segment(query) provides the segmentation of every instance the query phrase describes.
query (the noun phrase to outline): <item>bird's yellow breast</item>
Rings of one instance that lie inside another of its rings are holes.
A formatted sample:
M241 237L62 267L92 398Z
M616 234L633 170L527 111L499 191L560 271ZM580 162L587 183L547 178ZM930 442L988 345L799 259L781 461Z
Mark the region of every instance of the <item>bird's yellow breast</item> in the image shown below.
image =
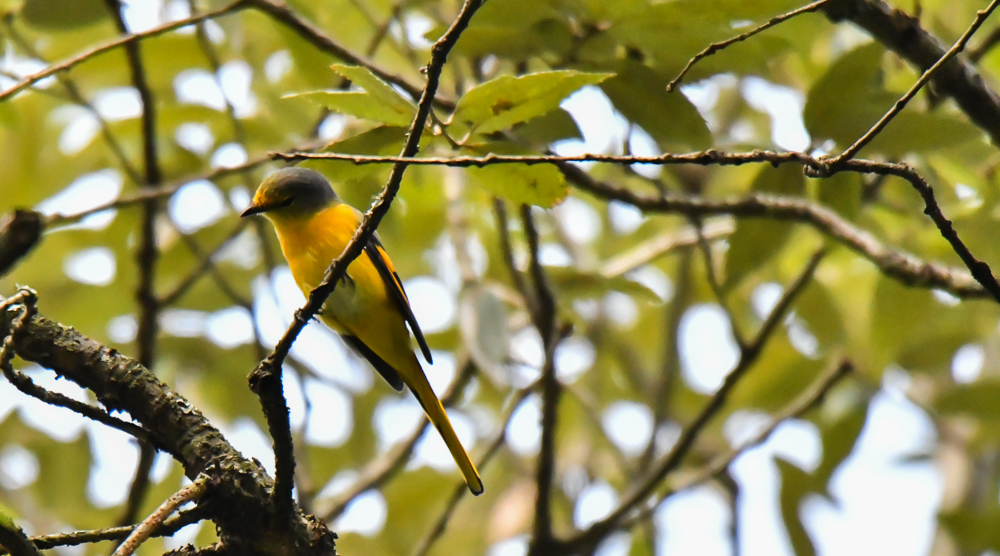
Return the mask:
M338 203L311 216L292 218L272 218L281 247L296 283L306 296L321 283L331 262L341 255L360 223L360 215L352 206ZM333 315L343 326L354 320L353 316L364 306L383 303L387 300L385 287L377 270L366 254L362 253L348 268L349 284L339 284L327 304L333 311Z

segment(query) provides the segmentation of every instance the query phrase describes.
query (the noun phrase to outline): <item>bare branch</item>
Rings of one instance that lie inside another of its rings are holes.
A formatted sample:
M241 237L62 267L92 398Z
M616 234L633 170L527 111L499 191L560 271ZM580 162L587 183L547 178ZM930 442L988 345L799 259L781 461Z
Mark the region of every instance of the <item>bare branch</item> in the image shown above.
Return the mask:
M858 152L881 132L896 115L900 113L907 104L934 75L943 66L965 48L966 43L985 21L997 6L1000 0L994 0L983 10L979 10L970 26L948 51L943 54L931 67L927 68L917 81L910 88L876 124L852 145L838 156L830 159L830 165L835 166L854 157Z
M660 461L648 475L627 494L617 508L605 518L596 522L589 528L565 543L572 548L592 546L620 524L627 514L647 500L667 475L678 467L710 420L720 411L734 387L755 364L761 351L775 329L782 321L791 304L810 281L815 270L825 254L825 250L820 250L814 255L800 275L786 290L766 319L760 330L747 346L741 350L740 357L735 367L726 377L723 383L681 435L673 447Z
M143 32L128 35L94 48L89 49L74 57L50 66L40 71L25 77L16 84L0 93L0 102L6 101L15 94L41 80L72 68L98 55L122 46L182 28L202 21L219 17L249 7L247 0L238 0L219 9L162 25Z
M93 530L74 531L49 535L35 536L28 539L38 550L47 550L61 546L74 546L111 540L125 539L136 527L136 525L124 526ZM202 520L204 512L203 507L197 507L191 510L181 512L174 518L169 519L153 532L153 536L159 537L172 535L182 528ZM8 553L0 546L0 556Z
M294 535L289 535L286 527L276 532L274 509L269 498L274 485L259 464L245 458L227 442L196 407L157 379L151 372L136 361L70 328L37 315L27 318L20 334L10 334L17 316L23 313L16 305L22 301L0 300L0 330L0 337L10 336L18 356L54 370L61 375L94 392L99 402L109 409L126 411L152 435L158 444L184 466L186 475L193 478L204 471L219 483L213 490L214 504L212 518L219 528L221 538L234 550L256 551L262 542L288 553L329 554L333 546L333 536L322 523L314 520L296 520Z
M721 42L712 43L689 60L685 66L677 76L666 85L666 92L673 92L677 85L682 81L684 77L696 63L735 43L743 41L759 33L798 15L816 11L831 0L820 0L797 9L775 17L764 23L746 32Z
M693 476L685 480L665 493L654 503L644 507L638 514L622 522L622 527L629 528L655 512L658 507L672 495L685 490L719 475L726 471L735 459L750 449L763 443L785 421L799 417L820 402L831 389L855 369L850 361L844 360L823 375L809 388L801 393L789 406L769 421L767 425L750 440L719 455L708 465Z
M129 556L163 524L164 520L176 511L183 504L199 499L206 491L210 477L202 474L189 485L183 488L165 501L154 512L138 525L120 546L114 551L113 556Z
M135 293L135 298L138 305L138 324L136 337L137 353L140 363L150 369L154 365L159 308L154 291L156 268L156 263L159 256L155 234L155 221L159 208L159 203L155 198L144 202L136 260L139 275ZM142 106L143 167L145 184L154 188L160 185L162 178L157 152L156 121L155 101L148 83L139 43L132 41L123 44L128 62L133 86L138 92ZM124 509L118 521L118 526L135 522L150 484L149 476L157 450L148 442L140 442L140 458ZM116 26L123 37L129 36L120 0L105 0Z
M528 550L529 556L545 554L550 550L553 540L551 508L552 489L555 476L555 440L557 429L558 408L562 389L555 372L555 351L563 334L555 329L557 307L555 298L539 258L539 237L530 206L521 205L521 219L529 249L529 268L534 286L536 307L531 317L541 337L545 352L541 373L541 437L535 477L536 485L536 498L532 536Z
M890 6L882 0L835 0L822 7L829 19L835 21L848 20L869 32L878 41L921 70L926 70L938 62L946 53L946 48L940 41L921 26L918 19ZM987 84L976 68L960 56L949 59L932 77L933 88L940 93L952 97L974 124L989 134L994 144L1000 144L1000 97Z
M44 226L44 217L39 213L32 210L16 209L13 214L0 229L0 278L4 275L39 242Z

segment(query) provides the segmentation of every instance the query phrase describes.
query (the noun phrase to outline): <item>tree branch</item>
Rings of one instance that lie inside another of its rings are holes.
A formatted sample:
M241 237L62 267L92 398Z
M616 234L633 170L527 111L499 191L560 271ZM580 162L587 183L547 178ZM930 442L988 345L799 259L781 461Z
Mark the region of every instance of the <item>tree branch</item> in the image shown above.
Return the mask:
M136 525L130 525L94 530L74 531L49 535L29 537L29 541L39 550L47 550L61 546L74 546L105 541L124 539L135 529ZM169 519L153 532L152 536L171 536L182 528L202 520L205 513L204 506L181 512L174 518ZM0 556L8 553L0 546Z
M777 428L787 420L799 417L820 402L831 389L854 370L853 364L848 360L844 360L822 376L809 388L803 392L785 409L769 421L767 425L750 440L719 455L700 471L669 490L653 503L646 506L636 515L621 522L624 528L629 528L653 514L659 506L671 496L724 473L735 459L750 449L766 441Z
M83 335L71 328L37 315L27 318L20 333L11 335L19 310L12 310L20 302L15 298L0 301L0 327L0 337L13 337L12 345L18 356L47 368L94 392L99 402L110 410L127 411L133 419L144 427L160 446L182 464L188 477L193 478L204 471L214 480L212 520L217 524L221 540L233 550L255 553L262 546L272 546L291 554L330 554L335 536L322 523L309 519L297 519L294 534L289 535L287 526L278 530L270 497L273 485L260 465L242 457L191 403L162 383L146 368L134 360Z
M144 202L136 260L139 275L135 293L135 298L138 305L138 325L136 339L138 361L149 369L154 366L159 307L154 290L156 263L159 255L155 235L155 222L159 206L157 199L151 199ZM137 41L123 43L130 70L132 82L139 95L142 106L143 167L145 184L154 188L160 185L162 177L157 154L156 115L155 102L147 80L140 47ZM157 450L149 443L140 441L140 457L123 512L118 521L119 526L135 522L140 508L150 485L149 475ZM123 16L120 0L105 0L119 33L125 37L130 36Z
M553 542L551 507L552 487L555 476L555 442L559 402L562 388L555 374L555 351L562 336L555 328L557 309L556 301L539 258L539 237L530 206L521 205L521 219L529 249L529 269L534 287L536 308L532 313L532 319L541 337L545 352L544 361L541 371L541 437L536 472L536 498L533 530L528 552L529 556L545 554L550 550Z
M129 556L163 524L164 520L185 503L199 499L207 490L209 479L207 475L202 474L194 480L191 484L184 487L165 501L149 516L143 522L136 526L123 543L114 551L113 556Z
M690 59L682 70L666 86L666 92L673 92L684 77L697 62L718 52L731 45L745 40L759 33L798 15L819 10L823 5L833 0L819 0L810 4L772 18L768 21L746 32L726 40L711 44Z
M620 524L628 513L646 501L668 474L677 468L690 450L706 425L721 409L735 386L755 364L765 344L784 317L792 303L810 281L826 251L821 249L812 258L797 279L788 287L755 336L740 352L740 357L734 369L729 373L716 393L712 396L693 421L682 433L670 452L665 455L650 473L625 496L619 506L606 517L566 542L571 549L578 550L582 547L592 546Z
M918 19L890 6L881 0L835 0L822 7L828 18L835 22L848 20L864 29L882 44L921 70L929 69L946 54L946 49L937 38L921 27ZM934 75L932 81L935 90L953 98L970 120L990 135L993 144L1000 144L1000 97L986 83L975 67L959 55L948 60Z
M98 55L122 46L182 28L202 21L219 17L248 7L248 0L238 0L219 9L162 25L143 32L128 35L85 51L74 57L50 66L40 71L27 76L14 85L0 93L0 102L6 101L17 93L43 79L68 70Z
M852 158L866 145L877 136L920 90L940 69L965 48L968 41L985 21L997 6L1000 0L994 0L983 10L978 11L972 23L950 49L946 52L932 65L928 68L903 96L898 99L886 114L852 145L839 155L829 160L830 165L835 166Z
M44 227L44 217L39 213L33 210L15 209L14 213L4 224L0 231L0 277L4 276L16 263L35 247L41 238Z

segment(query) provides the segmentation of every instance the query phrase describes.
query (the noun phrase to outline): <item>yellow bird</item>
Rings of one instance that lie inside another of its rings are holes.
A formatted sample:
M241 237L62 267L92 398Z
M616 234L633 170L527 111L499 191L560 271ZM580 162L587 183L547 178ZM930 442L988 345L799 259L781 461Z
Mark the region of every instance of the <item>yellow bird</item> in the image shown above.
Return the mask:
M433 391L412 348L407 324L415 337L426 360L431 363L431 353L410 307L400 279L376 234L366 245L361 255L350 264L343 280L326 301L318 317L341 336L349 346L366 359L396 391L401 391L405 383L413 392L429 418L443 438L473 494L480 495L485 490L477 470L457 437L441 403ZM261 213L273 224L283 252L296 283L306 296L320 284L330 263L341 254L361 222L361 213L338 198L328 181L318 172L302 168L286 168L268 175L260 185L249 208L242 213L242 218Z

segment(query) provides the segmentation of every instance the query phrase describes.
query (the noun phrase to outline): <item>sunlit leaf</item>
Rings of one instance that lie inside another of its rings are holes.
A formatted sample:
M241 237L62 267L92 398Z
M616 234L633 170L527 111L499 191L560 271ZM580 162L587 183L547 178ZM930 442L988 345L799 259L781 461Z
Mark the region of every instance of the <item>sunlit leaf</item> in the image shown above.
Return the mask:
M496 164L478 168L469 168L465 170L475 183L497 195L513 202L539 206L545 208L549 208L561 202L568 193L568 188L564 175L551 165Z
M571 70L531 73L520 77L503 76L482 84L461 97L451 120L481 134L507 129L517 123L528 121L556 109L565 97L584 86L598 84L612 75L607 73L586 73Z

